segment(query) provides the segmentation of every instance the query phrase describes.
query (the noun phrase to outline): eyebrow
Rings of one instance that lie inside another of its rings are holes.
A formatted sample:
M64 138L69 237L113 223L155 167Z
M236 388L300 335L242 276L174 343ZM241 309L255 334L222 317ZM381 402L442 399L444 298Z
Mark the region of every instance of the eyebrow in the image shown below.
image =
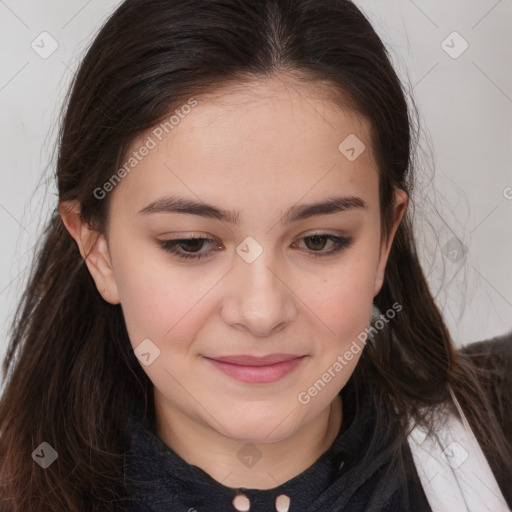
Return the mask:
M149 204L137 213L144 215L155 213L175 213L197 215L203 217L210 218L233 224L239 224L240 218L240 212L236 211L228 210L206 203L184 198L171 196L156 200ZM281 219L281 224L287 224L319 215L333 214L346 211L358 209L367 209L367 204L363 199L353 196L335 196L319 202L292 206L285 212Z

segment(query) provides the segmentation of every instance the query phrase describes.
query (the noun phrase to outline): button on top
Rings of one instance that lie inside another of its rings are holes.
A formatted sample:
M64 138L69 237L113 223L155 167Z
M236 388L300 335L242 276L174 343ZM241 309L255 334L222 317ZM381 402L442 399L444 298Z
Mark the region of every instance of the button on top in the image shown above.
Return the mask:
M279 512L288 512L290 505L290 499L287 495L283 494L280 494L276 499L276 511Z
M250 509L250 501L248 497L243 493L238 493L234 498L232 502L233 506L237 511L242 512L248 512ZM290 505L290 499L286 494L281 494L276 498L275 505L276 512L288 512Z
M250 501L248 497L244 494L243 493L239 493L234 497L233 502L232 502L235 509L240 512L248 512L250 509Z

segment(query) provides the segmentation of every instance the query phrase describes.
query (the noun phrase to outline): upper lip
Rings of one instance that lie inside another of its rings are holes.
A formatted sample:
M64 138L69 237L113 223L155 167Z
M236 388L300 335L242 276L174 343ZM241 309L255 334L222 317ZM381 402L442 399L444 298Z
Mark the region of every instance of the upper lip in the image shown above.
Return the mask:
M208 359L213 359L218 361L235 364L249 366L264 366L274 364L299 358L304 356L293 354L287 354L280 353L276 354L272 354L264 356L242 355L237 355L217 357L211 357Z

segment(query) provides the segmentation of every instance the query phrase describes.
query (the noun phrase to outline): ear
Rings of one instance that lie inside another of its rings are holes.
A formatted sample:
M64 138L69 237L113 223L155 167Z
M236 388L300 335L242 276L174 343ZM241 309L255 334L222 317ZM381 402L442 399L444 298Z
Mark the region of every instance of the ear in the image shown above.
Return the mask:
M108 302L112 304L116 304L120 303L119 295L112 268L111 259L106 238L102 235L93 229L82 219L80 203L77 201L61 201L58 208L59 213L66 228L77 244L81 255L84 259L90 273L94 280L98 290L103 298Z
M382 241L376 276L374 292L374 298L380 291L384 281L385 269L389 255L396 232L401 221L406 211L408 202L408 197L405 191L395 188L394 197L394 205L393 224L387 240Z

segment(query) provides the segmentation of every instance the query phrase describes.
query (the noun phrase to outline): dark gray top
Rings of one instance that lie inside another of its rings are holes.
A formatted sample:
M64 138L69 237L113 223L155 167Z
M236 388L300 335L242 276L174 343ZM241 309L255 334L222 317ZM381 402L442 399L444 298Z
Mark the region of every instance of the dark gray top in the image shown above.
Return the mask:
M366 511L393 512L406 511L431 512L414 467L406 480L389 473L391 454L383 452L371 455L364 452L373 433L375 410L371 399L366 400L356 415L353 389L348 383L341 392L343 403L343 420L341 428L331 447L318 458L316 462L303 472L280 486L269 490L249 489L235 489L222 485L197 466L190 465L165 444L155 433L154 425L142 418L139 412L132 411L130 422L132 435L130 451L127 453L125 471L127 477L136 480L136 485L127 483L127 488L133 501L126 511L133 512L236 512L233 502L235 495L241 492L250 500L250 512L287 512L276 508L276 498L283 494L290 499L288 512Z

